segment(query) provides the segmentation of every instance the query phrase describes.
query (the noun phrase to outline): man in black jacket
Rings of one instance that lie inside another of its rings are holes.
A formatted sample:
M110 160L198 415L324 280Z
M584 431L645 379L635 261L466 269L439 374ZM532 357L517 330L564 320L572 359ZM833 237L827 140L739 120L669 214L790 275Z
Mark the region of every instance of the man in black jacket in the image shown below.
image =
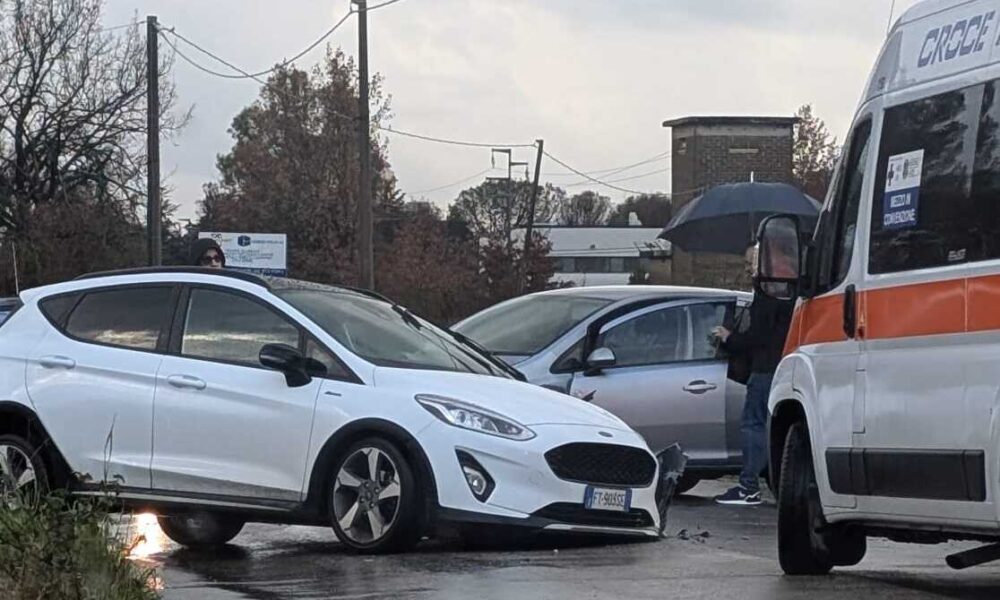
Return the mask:
M732 354L747 354L751 363L751 375L748 382L741 429L743 437L743 465L739 485L716 497L717 503L735 505L756 505L761 503L759 476L767 466L767 452L766 431L769 393L774 374L782 356L794 306L794 300L776 298L762 291L761 287L775 284L761 284L756 275L756 260L753 261L755 295L750 310L750 326L746 332L732 332L721 326L713 331L722 347Z

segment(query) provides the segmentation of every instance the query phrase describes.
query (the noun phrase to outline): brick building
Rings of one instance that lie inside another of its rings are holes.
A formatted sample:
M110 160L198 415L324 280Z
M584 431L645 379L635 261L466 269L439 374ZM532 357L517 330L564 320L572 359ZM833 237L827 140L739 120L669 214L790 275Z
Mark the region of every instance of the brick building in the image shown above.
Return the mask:
M792 155L793 127L798 120L793 117L686 117L663 122L663 126L672 128L672 181L674 212L709 188L722 184L750 181L792 183ZM741 257L701 253L690 254L675 246L673 255L672 284L699 285L729 288L748 288Z

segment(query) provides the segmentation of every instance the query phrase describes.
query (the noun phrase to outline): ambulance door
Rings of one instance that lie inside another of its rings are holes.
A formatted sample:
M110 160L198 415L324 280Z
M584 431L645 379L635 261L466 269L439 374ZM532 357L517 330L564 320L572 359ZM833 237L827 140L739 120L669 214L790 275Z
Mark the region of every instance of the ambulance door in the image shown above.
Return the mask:
M979 84L920 97L894 98L885 113L870 214L870 242L863 307L866 359L864 431L856 437L853 481L865 512L960 522L996 522L996 512L987 493L987 464L996 378L987 395L967 386L967 375L995 371L997 363L977 364L972 358L981 355L969 330L967 309L969 262L982 252L979 221L973 205L977 187L992 180L979 175L1000 157L995 149L999 124L994 85Z

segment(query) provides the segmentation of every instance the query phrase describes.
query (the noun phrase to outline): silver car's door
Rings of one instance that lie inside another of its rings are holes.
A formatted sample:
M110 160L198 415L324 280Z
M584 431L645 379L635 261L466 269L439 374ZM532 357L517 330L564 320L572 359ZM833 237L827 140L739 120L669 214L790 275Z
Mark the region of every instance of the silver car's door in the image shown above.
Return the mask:
M616 414L645 437L652 449L658 450L678 441L692 461L724 461L727 457L726 430L726 394L727 362L718 358L708 335L714 325L722 325L727 302L720 300L713 302L676 302L651 306L604 325L592 348L607 348L615 353L616 365L602 370L577 373L571 385L571 393L579 397L591 397L594 403Z

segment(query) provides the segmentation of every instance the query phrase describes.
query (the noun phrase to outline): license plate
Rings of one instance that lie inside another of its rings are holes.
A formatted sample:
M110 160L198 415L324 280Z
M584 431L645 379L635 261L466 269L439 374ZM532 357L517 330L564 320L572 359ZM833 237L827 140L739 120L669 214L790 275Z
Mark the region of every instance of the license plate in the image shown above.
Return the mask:
M584 508L592 510L597 510L623 512L628 512L631 507L632 490L628 489L619 489L601 488L590 486L586 488L584 499Z

